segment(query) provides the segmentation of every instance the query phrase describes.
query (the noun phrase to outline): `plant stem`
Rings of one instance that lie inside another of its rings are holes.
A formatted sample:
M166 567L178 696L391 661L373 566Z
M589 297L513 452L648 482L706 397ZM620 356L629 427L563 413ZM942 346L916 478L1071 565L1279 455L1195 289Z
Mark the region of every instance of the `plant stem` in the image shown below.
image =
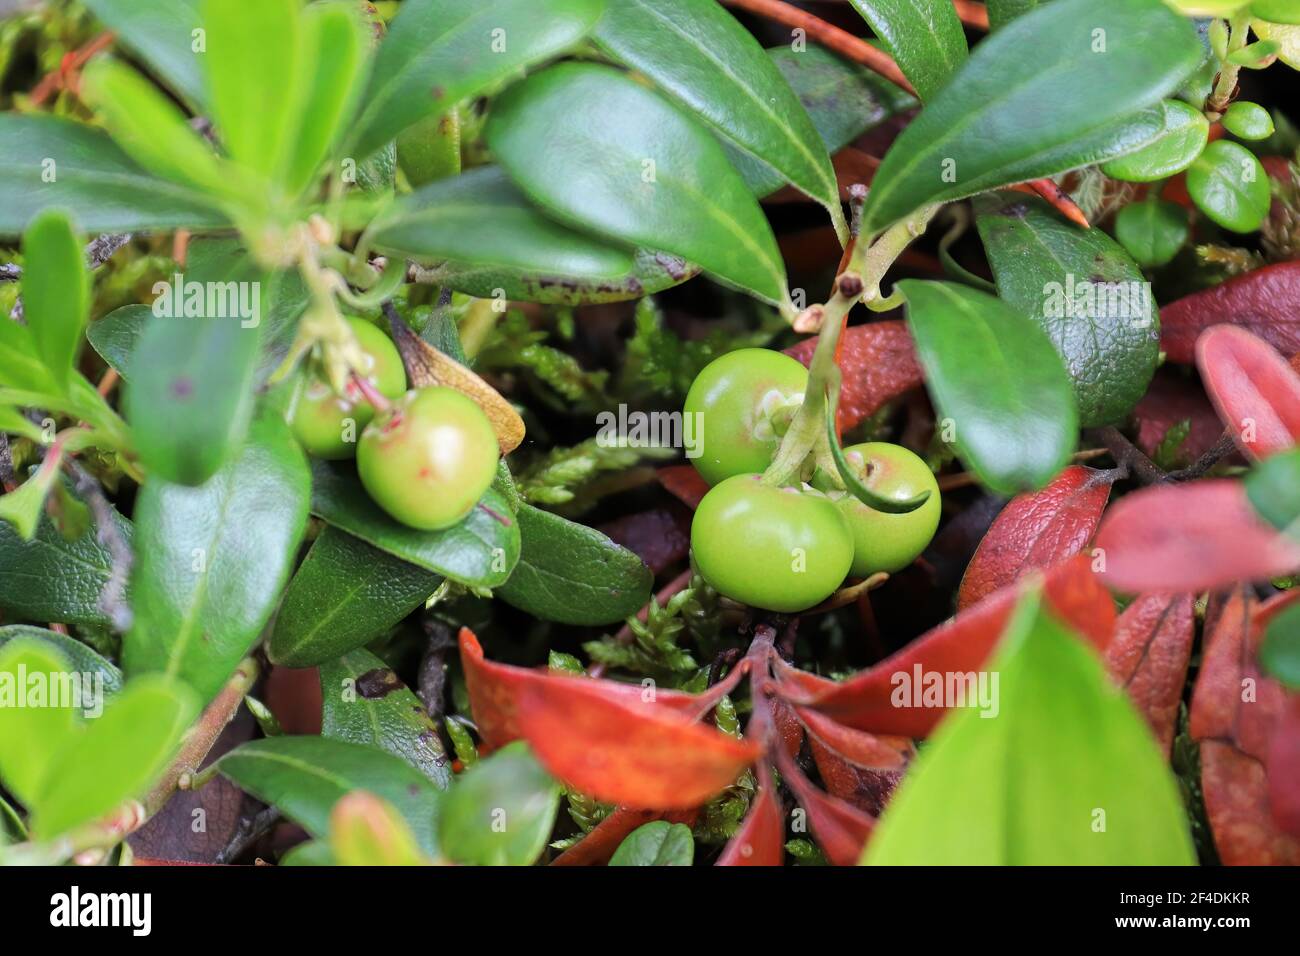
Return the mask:
M1212 93L1205 106L1212 123L1227 109L1237 85L1240 67L1225 60L1221 64L1221 68ZM1249 14L1235 16L1229 20L1230 35L1227 52L1230 55L1245 46L1249 35Z

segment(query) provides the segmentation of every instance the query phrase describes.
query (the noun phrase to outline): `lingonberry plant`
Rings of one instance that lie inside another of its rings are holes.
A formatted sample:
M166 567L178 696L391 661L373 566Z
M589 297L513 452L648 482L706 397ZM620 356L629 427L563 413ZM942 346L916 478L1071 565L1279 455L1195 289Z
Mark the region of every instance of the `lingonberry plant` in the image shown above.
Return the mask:
M50 0L0 20L0 721L0 861L47 863L798 865L951 863L1300 864L1300 135L1290 117L1300 56L1300 4L1291 0L855 0L808 9L782 0Z

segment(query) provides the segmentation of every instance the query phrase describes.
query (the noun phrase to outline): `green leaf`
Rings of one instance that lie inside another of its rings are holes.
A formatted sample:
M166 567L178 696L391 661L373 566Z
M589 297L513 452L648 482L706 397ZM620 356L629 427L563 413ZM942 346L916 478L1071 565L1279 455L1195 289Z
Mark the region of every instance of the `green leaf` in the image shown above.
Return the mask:
M61 655L70 665L72 670L80 673L93 675L96 680L102 680L104 692L110 696L119 692L123 685L123 674L116 666L76 638L43 628L26 625L0 626L0 648L17 639L41 644Z
M23 236L24 267L22 286L24 312L36 350L58 386L66 391L80 345L89 307L89 288L82 245L68 216L60 210L52 209L42 213L33 220Z
M1300 70L1300 27L1283 23L1256 19L1252 21L1251 28L1259 37L1276 41L1279 45L1278 56L1282 62L1294 69Z
M123 643L123 663L128 675L157 670L186 680L206 701L215 696L244 655L251 649L278 601L306 526L310 476L302 453L284 421L265 412L256 419L247 442L234 459L202 486L186 487L151 478L140 491L136 504L136 564L132 576L134 624Z
M961 23L950 0L850 0L885 45L922 100L928 102L942 89L967 59L968 48Z
M375 505L363 488L351 462L312 461L312 513L378 549L414 565L466 585L478 587L496 587L504 583L520 557L520 527L510 517L510 508L499 492L490 488L480 503L460 524L439 532L420 531L398 523ZM509 521L505 525L484 508Z
M491 4L467 3L456 0L407 0L381 43L353 141L358 160L369 156L411 125L429 116L441 114L457 103L480 94L527 67L550 58L573 46L589 32L604 11L604 0L499 0Z
M694 842L691 828L683 824L660 820L642 825L626 837L610 859L608 866L691 866L694 858Z
M137 54L160 77L192 106L200 107L205 103L206 93L201 64L203 54L195 48L202 40L197 0L84 0L84 4L103 24L114 32L118 44Z
M980 43L964 67L894 142L875 176L864 213L863 232L875 233L927 204L960 198L1008 184L1048 176L1131 152L1155 138L1162 127L1162 114L1142 112L1176 90L1205 57L1193 26L1156 0L1056 0L1024 15ZM1046 62L1029 51L1051 51Z
M4 321L0 322L0 347L6 360L0 367L0 385L36 392L54 391L49 371L40 357L30 329L26 326L8 320L7 315Z
M24 637L15 642L0 646L0 780L6 789L30 808L34 806L56 755L72 738L78 727L71 700L65 703L53 694L71 671L68 660L54 648Z
M25 542L32 542L44 512L46 500L59 474L56 468L43 464L32 475L15 490L0 496L0 522L6 522L14 527Z
M1074 386L1080 423L1087 427L1121 423L1146 392L1159 358L1158 317L1154 300L1139 268L1119 245L1100 229L1080 229L1062 219L1044 201L1019 194L1001 193L979 197L975 202L978 229L990 261L1001 299L1045 330L1061 357Z
M697 121L663 101L657 94L612 68L591 64L564 63L537 74L507 91L496 103L485 129L488 143L514 181L550 214L574 225L628 243L671 252L698 264L717 278L773 303L788 303L784 267L769 225L744 182L730 165L720 145Z
M325 527L285 591L268 646L268 657L275 663L293 667L308 667L326 663L388 631L434 592L442 579L436 574L399 559L333 527Z
M1170 262L1185 244L1190 234L1186 210L1179 205L1152 197L1142 201L1131 203L1122 208L1116 216L1114 227L1116 238L1137 263L1146 268L1157 268Z
M1256 466L1245 479L1245 490L1251 505L1262 518L1277 529L1290 532L1293 537L1300 541L1300 449L1292 449L1269 457Z
M1200 155L1208 140L1209 122L1202 112L1179 100L1166 100L1162 105L1164 113L1164 130L1155 140L1141 149L1103 164L1100 169L1107 175L1116 179L1135 182L1150 182L1166 178L1184 170Z
M99 356L125 380L129 380L129 359L139 340L145 326L153 314L150 306L135 304L121 307L105 316L90 323L86 331L86 338Z
M941 419L951 420L955 445L964 462L988 488L1005 495L1042 487L1062 468L1076 444L1078 420L1070 379L1051 340L1037 324L992 296L957 284L906 279L897 285L907 299L907 316L927 382Z
M506 602L541 619L572 625L598 625L615 623L636 612L648 601L654 576L636 555L613 542L599 531L521 503L517 517L524 543L518 566L503 587L495 593Z
M36 213L50 207L61 207L74 216L82 229L92 232L129 232L154 230L219 228L228 224L228 217L217 209L211 197L194 188L160 179L142 170L104 132L83 124L46 115L0 113L0 235L19 235Z
M291 849L279 859L276 866L333 866L337 865L328 842L324 840L309 840L296 846Z
M1258 158L1241 145L1227 140L1219 140L1210 144L1188 169L1186 176L1187 190L1197 207L1216 223L1226 229L1240 233L1251 232L1259 228L1269 211L1271 202L1269 180Z
M65 539L48 517L42 517L34 538L27 542L8 524L0 521L0 579L6 583L0 590L0 607L13 619L109 627L114 623L100 606L100 597L113 576L114 558L92 531L71 540ZM132 539L132 524L112 510L112 519L119 533L129 544Z
M431 116L404 130L395 141L395 155L398 165L413 188L418 188L438 180L459 175L462 171L461 140L461 122L459 109L453 108L441 116Z
M260 0L254 5L241 0L203 0L202 13L208 48L204 61L209 98L218 136L235 162L269 179L283 169L286 157L296 148L301 90L316 65L306 51L300 0Z
M190 261L189 272L175 276L152 306L153 317L146 321L132 355L132 374L126 392L126 409L141 460L150 474L178 484L197 485L209 479L234 454L247 433L253 409L253 382L260 354L264 305L261 273L246 260L231 262L214 247L207 247Z
M351 795L336 806L331 818L329 849L333 860L340 866L416 866L431 865L432 861L421 851L409 827L394 808L385 801L368 793L360 792Z
M841 234L847 236L836 176L813 122L779 70L751 34L714 0L608 0L608 8L594 31L595 42L616 59L650 78L654 83L708 123L726 141L777 171L788 182L826 207ZM965 50L959 24L956 32Z
M994 703L987 709L973 707L954 710L921 752L891 800L866 850L865 862L872 865L1193 865L1196 859L1178 786L1146 725L1123 691L1112 685L1094 652L1043 608L1039 592L1024 597L987 672Z
M1300 603L1292 603L1274 616L1268 623L1260 646L1259 657L1260 664L1268 674L1293 690L1300 690Z
M443 747L437 727L420 701L385 663L364 649L356 649L319 668L322 697L322 733L324 737L369 745L394 755L421 772L442 791L452 783L450 760Z
M1281 50L1281 43L1274 39L1264 39L1247 45L1228 54L1227 63L1236 65L1249 69L1264 69Z
M770 48L767 52L808 113L827 153L834 154L860 135L892 116L917 106L916 99L865 67L843 59L821 46L813 45L800 51L784 46ZM756 196L762 198L780 189L786 180L771 167L734 147L729 147L728 152L732 162Z
M46 437L41 427L35 424L16 408L10 407L0 407L0 432L26 438L39 445L46 445Z
M339 799L354 790L365 790L389 802L401 814L425 853L437 855L436 831L440 792L424 775L400 759L371 746L314 736L282 736L248 742L222 757L217 765L219 772L247 792L277 808L319 840L328 837L330 812Z
M140 797L170 763L185 732L199 712L199 703L193 691L181 682L153 674L131 680L97 719L90 721L55 754L32 807L32 832L47 839L104 816L128 799Z
M1253 0L1250 5L1252 15L1260 19L1274 23L1291 24L1300 24L1300 5L1296 4L1295 0Z
M986 4L991 31L999 29L1018 17L1038 6L1038 0L987 0Z
M1275 132L1275 126L1272 118L1267 110L1254 102L1238 101L1230 105L1221 118L1221 122L1227 131L1238 138L1248 140L1265 140Z
M303 58L315 63L302 101L297 108L299 123L297 133L288 147L286 167L281 176L291 194L296 194L310 186L355 113L362 90L370 39L356 7L334 3L309 5L302 14Z
M524 742L517 740L465 771L443 799L439 824L439 840L445 855L461 864L492 866L532 864L544 850L552 829L560 800L560 788L536 760Z

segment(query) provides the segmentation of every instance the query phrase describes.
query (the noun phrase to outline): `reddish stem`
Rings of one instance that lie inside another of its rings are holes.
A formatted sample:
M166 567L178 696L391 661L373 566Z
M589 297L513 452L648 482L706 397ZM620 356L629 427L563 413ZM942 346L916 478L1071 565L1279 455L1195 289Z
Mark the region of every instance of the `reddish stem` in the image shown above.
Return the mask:
M368 381L353 372L350 379L368 403L372 405L378 412L387 412L391 407L391 402L383 395Z

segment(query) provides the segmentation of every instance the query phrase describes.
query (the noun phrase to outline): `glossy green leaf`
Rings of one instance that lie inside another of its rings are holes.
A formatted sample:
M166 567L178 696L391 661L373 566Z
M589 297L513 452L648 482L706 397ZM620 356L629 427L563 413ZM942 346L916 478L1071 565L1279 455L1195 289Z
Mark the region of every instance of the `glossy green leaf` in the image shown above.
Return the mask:
M596 530L522 503L516 516L523 539L523 548L519 563L505 585L497 590L497 596L514 606L544 620L576 625L598 625L615 623L636 612L648 601L653 575L638 557Z
M441 577L375 548L337 528L327 527L319 536L285 591L268 646L268 656L276 663L292 667L305 667L323 664L383 634L428 598L438 587Z
M54 758L72 738L77 729L77 718L70 700L66 703L56 696L57 689L71 672L69 661L53 647L25 638L0 647L0 779L5 789L30 808L34 807Z
M430 532L412 529L395 521L375 505L363 488L351 462L332 462L312 461L312 513L378 549L421 568L471 586L497 587L506 581L520 556L520 529L507 504L498 492L490 488L480 503L461 523L443 531Z
M608 866L691 866L694 858L694 842L691 828L683 824L659 820L642 825L627 836L609 860Z
M509 89L496 103L485 130L488 142L504 168L530 198L559 219L623 242L672 252L698 264L712 275L770 302L788 303L784 269L771 229L753 197L707 129L628 76L604 65L565 63L546 70Z
M203 0L201 11L209 48L204 60L209 102L217 133L234 161L268 178L282 169L286 158L295 148L302 91L316 65L306 49L300 0L260 0L252 5L240 0Z
M544 850L553 826L560 799L560 787L540 765L524 742L516 741L465 771L443 799L439 824L439 840L444 853L455 862L472 865L499 866L507 865L520 866L532 864Z
M1153 268L1168 264L1185 244L1190 234L1186 210L1177 204L1152 198L1124 206L1116 216L1114 227L1116 238L1133 259L1142 267Z
M182 682L154 674L134 679L105 707L101 716L89 721L54 755L32 807L32 832L47 839L104 816L126 800L142 796L171 761L179 747L183 735L200 711L195 693Z
M134 624L123 643L123 663L128 675L155 670L184 679L207 701L214 696L252 646L279 600L306 526L310 476L302 453L284 421L265 411L256 419L248 440L233 460L202 486L186 487L151 478L140 491L136 504L136 563L132 576Z
M987 0L986 6L991 30L996 30L1039 5L1039 0Z
M61 655L70 665L74 671L93 675L95 680L102 680L105 693L110 696L121 690L124 678L122 673L116 666L76 638L43 628L27 625L0 626L0 648L17 639L41 644Z
M994 702L989 708L970 707L954 710L921 752L889 804L865 852L865 862L874 865L1193 865L1196 859L1178 786L1144 721L1123 691L1112 684L1093 650L1046 611L1037 592L1023 598L986 673Z
M108 627L113 623L100 605L101 595L113 576L114 558L91 530L70 541L63 537L48 517L42 517L33 540L25 542L8 523L0 522L0 590L0 606L11 619ZM120 535L130 544L134 535L131 523L113 511L113 520Z
M1300 603L1291 603L1271 618L1266 627L1259 651L1259 662L1265 672L1293 690L1300 690Z
M928 102L942 89L967 58L968 49L961 23L950 0L851 0L852 4L870 25L875 34L882 39L903 73L912 84L921 99Z
M298 129L289 146L282 176L291 195L310 186L333 148L345 133L359 103L371 39L355 5L328 3L305 7L302 18L304 60L314 64L301 103L297 106Z
M498 0L493 4L463 2L459 0L407 0L380 45L353 141L359 159L370 155L416 122L442 113L459 102L482 93L522 69L555 56L577 43L589 32L604 11L604 0Z
M1184 170L1200 155L1208 140L1209 124L1204 114L1186 103L1176 100L1167 100L1162 104L1164 113L1164 129L1155 141L1137 151L1102 164L1102 171L1111 178L1136 182L1149 182L1166 178Z
M1230 104L1220 121L1227 131L1238 138L1248 140L1263 140L1272 135L1275 129L1273 119L1267 110L1255 103L1240 101Z
M260 354L264 305L261 273L245 260L233 263L210 246L192 258L186 273L174 275L152 307L154 316L146 321L132 355L132 372L125 397L126 415L132 427L139 456L149 473L170 482L195 486L209 479L236 451L247 432L253 409L253 382Z
M1125 251L1100 229L1083 230L1059 217L1046 203L1034 197L1003 192L976 199L977 224L1003 301L1040 326L1055 345L1073 382L1080 423L1087 427L1121 423L1145 393L1158 362L1158 313L1141 271Z
M925 204L964 197L1004 185L1059 173L1130 152L1156 138L1163 121L1143 111L1173 92L1203 59L1204 51L1191 24L1156 0L1054 0L1020 17L979 44L967 63L894 142L876 174L864 213L863 230L871 234L901 219ZM1046 61L1028 51L1052 51Z
M36 469L16 490L0 495L0 523L10 524L25 542L32 542L43 515L46 501L58 477L58 471L44 466Z
M1300 449L1293 449L1272 455L1257 465L1245 479L1246 494L1253 508L1267 522L1280 530L1288 531L1300 541Z
M116 143L146 170L170 181L186 184L222 196L238 197L240 185L232 180L234 171L220 161L203 137L190 126L182 112L147 79L130 67L110 57L94 59L86 69L82 83L82 95L104 123Z
M62 388L66 390L80 345L89 307L89 286L81 243L68 216L60 210L52 209L40 214L27 229L23 238L25 265L22 282L23 305L27 323L37 353L42 359L52 378Z
M85 0L84 5L116 35L116 43L133 51L176 92L194 106L201 106L207 99L201 64L207 42L201 31L198 0Z
M1269 180L1259 160L1243 146L1227 140L1219 140L1209 145L1186 172L1186 183L1188 192L1198 208L1217 224L1230 231L1245 233L1258 229L1269 212L1271 201Z
M899 113L916 107L917 100L867 68L843 59L818 44L797 51L786 45L772 48L766 51L806 110L828 154L834 154L864 132ZM771 167L734 147L727 147L731 160L756 196L762 198L780 189L786 180Z
M412 188L418 188L442 179L459 175L462 171L460 111L455 108L440 116L432 116L404 130L395 140L395 154L398 165Z
M1227 58L1228 63L1250 69L1263 69L1275 59L1281 50L1281 42L1274 39L1264 39L1249 44L1239 49L1230 52Z
M1300 26L1256 19L1252 21L1251 26L1256 35L1262 38L1273 40L1279 44L1278 57L1282 62L1294 69L1300 70Z
M152 310L149 306L136 304L122 307L91 323L86 330L86 338L99 356L124 379L129 380L129 359L139 340L146 324L152 316Z
M0 114L0 235L18 236L36 213L49 207L61 207L73 215L82 229L94 232L126 232L156 229L199 229L225 226L229 221L205 194L193 188L159 179L140 169L104 132L80 123L44 115Z
M608 0L607 9L593 33L597 44L616 59L650 78L654 83L708 123L721 138L775 170L785 180L826 207L840 231L847 235L835 174L812 121L779 70L752 35L715 0ZM959 24L956 33L965 51ZM951 5L943 1L955 23Z
M444 750L437 727L420 701L385 663L364 649L354 649L320 668L322 700L322 736L372 746L398 757L419 771L442 790L451 784L450 759Z
M375 747L316 736L281 736L248 742L222 757L217 765L221 773L245 791L274 806L320 840L328 837L330 814L337 801L350 792L363 789L389 802L402 815L424 852L435 855L439 791L424 775L398 758Z
M951 283L906 279L897 285L907 299L907 318L943 428L950 422L954 443L961 458L986 486L1002 495L1041 488L1061 469L1075 446L1079 420L1070 379L1051 340L1038 324L989 294Z

